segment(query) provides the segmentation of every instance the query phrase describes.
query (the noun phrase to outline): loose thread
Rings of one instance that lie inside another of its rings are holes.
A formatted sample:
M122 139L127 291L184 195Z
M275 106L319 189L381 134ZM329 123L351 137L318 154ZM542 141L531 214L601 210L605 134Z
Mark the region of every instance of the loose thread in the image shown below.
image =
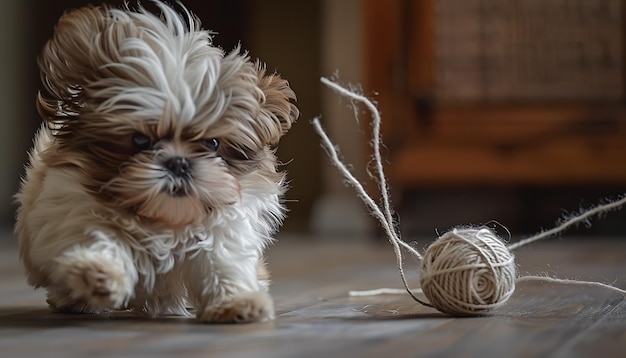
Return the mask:
M511 250L513 250L536 241L538 241L563 232L571 226L587 221L592 217L613 210L621 208L626 202L626 196L621 198L621 199L591 208L576 216L572 217L561 224L549 230L540 233L528 238L512 244L507 247Z
M421 260L423 256L417 251L400 239L398 231L395 228L388 191L388 187L386 178L382 164L382 158L380 152L380 144L381 140L380 127L381 117L375 105L366 97L350 91L327 79L322 77L321 82L332 89L349 98L365 105L372 115L373 137L374 162L376 167L376 173L378 176L378 185L381 193L384 213L367 193L361 184L352 174L338 158L336 149L322 128L318 117L312 121L316 131L322 138L327 151L331 156L332 161L341 171L346 179L357 191L360 197L383 226L387 234L388 238L394 249L397 261L396 263L401 276L402 282L407 292L413 299L422 304L428 306L432 306L414 295L407 281L402 262L403 257L400 248L402 246L414 255Z
M329 80L323 77L321 79L322 83L338 92L342 95L360 103L364 104L371 114L372 116L372 143L374 155L374 163L376 167L375 171L378 177L378 181L379 189L381 193L384 212L387 223L393 226L394 224L389 195L389 190L386 177L384 172L380 150L381 136L380 131L381 117L378 110L371 100L364 96L348 90ZM394 238L399 239L398 234L396 234ZM421 254L417 256L421 259Z
M391 235L392 240L406 249L420 260L422 259L422 255L416 250L405 242L399 238L399 234L395 229L395 222L392 213L389 189L384 171L380 149L381 137L380 129L381 121L381 117L375 105L366 97L349 90L324 77L321 77L321 82L342 95L360 103L364 104L372 116L372 135L373 139L371 143L374 151L374 161L379 189L381 193L384 212L384 215L377 217L381 224L388 227L387 233ZM335 152L333 163L339 168L343 167L344 176L349 180L351 185L356 188L360 188L360 195L362 199L368 198L370 203L366 203L370 209L379 210L379 206L375 204L359 182L347 169L337 156L335 147L321 126L319 117L312 120L317 133L324 139L327 151L331 152ZM345 175L347 173L349 177Z
M610 290L621 294L626 295L626 290L621 289L617 287L602 283L598 282L588 281L581 281L568 279L564 279L551 277L529 276L525 276L517 278L516 283L528 281L537 281L543 283L550 283L569 284L573 285L582 286L596 287Z
M395 295L407 293L405 289L387 288L377 288L379 289L365 290L352 290L348 292L349 296L354 297L365 297L381 295ZM422 289L419 288L410 290L415 294L423 294Z
M406 290L414 300L426 306L433 307L428 303L423 301L413 294L405 276L402 261L403 256L400 247L401 245L409 250L420 259L422 258L421 254L407 244L398 237L396 231L392 225L387 219L379 207L367 193L361 184L347 168L343 162L338 157L337 150L321 126L319 116L311 120L315 130L322 139L322 144L329 156L332 162L340 171L348 183L356 190L359 197L366 205L370 209L370 213L380 222L388 237L389 242L392 244L396 258L396 262L401 278L403 284Z

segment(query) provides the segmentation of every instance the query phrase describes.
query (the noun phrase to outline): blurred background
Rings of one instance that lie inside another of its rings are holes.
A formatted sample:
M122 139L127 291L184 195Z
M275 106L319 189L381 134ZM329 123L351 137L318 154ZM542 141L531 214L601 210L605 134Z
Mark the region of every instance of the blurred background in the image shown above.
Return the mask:
M280 144L279 156L289 174L291 189L286 200L290 213L283 232L346 237L380 237L377 226L328 161L308 121L319 114L332 139L339 145L343 158L374 193L376 185L367 179L370 128L368 114L359 106L357 123L351 104L320 85L319 76L336 77L351 84L376 101L382 113L386 165L395 206L401 218L401 228L405 235L434 235L457 225L499 222L515 234L529 234L552 226L560 215L593 205L603 198L614 198L626 192L626 84L625 59L626 7L623 0L307 0L185 0L186 6L200 17L205 28L215 31L214 43L229 51L238 44L289 80L298 97L301 118ZM12 203L33 134L40 123L34 104L40 81L36 61L38 52L49 37L59 16L66 10L99 1L73 0L3 0L0 22L0 107L3 111L0 158L0 219L7 230L12 226L15 207ZM617 235L626 233L626 209L575 231L580 234ZM108 3L118 6L124 2L112 0Z

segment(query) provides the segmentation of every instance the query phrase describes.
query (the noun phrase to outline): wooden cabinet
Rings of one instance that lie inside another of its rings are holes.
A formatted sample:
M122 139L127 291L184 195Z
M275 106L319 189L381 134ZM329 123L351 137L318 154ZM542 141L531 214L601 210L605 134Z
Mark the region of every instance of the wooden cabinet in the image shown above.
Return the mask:
M488 184L521 185L626 185L625 29L626 23L624 0L464 0L366 0L366 58L367 94L376 98L383 117L383 138L389 151L388 172L395 184L404 186Z

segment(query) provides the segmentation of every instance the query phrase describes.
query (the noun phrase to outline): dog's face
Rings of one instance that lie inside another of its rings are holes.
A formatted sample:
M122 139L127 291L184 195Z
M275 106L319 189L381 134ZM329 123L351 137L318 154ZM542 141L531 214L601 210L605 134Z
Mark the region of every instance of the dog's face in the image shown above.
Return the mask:
M254 63L237 49L228 54L210 44L210 33L199 29L199 22L184 9L182 16L170 7L157 2L162 15L155 15L141 8L137 11L110 9L106 7L88 7L71 12L61 18L54 35L44 49L39 63L48 95L39 94L39 112L54 130L55 144L42 154L49 165L79 167L77 183L106 204L168 226L186 225L200 220L211 211L238 202L243 185L258 182L279 182L282 177L275 169L274 147L298 116L298 110L292 102L296 97L287 82L276 75L268 75L260 64Z

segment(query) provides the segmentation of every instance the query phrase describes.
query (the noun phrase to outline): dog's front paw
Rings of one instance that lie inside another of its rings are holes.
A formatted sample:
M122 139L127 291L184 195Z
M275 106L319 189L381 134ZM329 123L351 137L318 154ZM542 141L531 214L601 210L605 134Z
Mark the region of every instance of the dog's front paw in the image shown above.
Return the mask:
M56 309L67 311L90 312L99 312L104 310L121 308L131 295L131 290L123 271L120 267L109 260L101 257L64 257L57 260L58 266L55 272L55 281L64 287L64 297L58 293L49 295L49 303Z
M224 300L217 304L214 304L203 310L198 311L197 317L200 321L210 323L235 323L264 322L269 321L274 319L274 309L273 302L268 293L262 292L253 292L244 294Z

